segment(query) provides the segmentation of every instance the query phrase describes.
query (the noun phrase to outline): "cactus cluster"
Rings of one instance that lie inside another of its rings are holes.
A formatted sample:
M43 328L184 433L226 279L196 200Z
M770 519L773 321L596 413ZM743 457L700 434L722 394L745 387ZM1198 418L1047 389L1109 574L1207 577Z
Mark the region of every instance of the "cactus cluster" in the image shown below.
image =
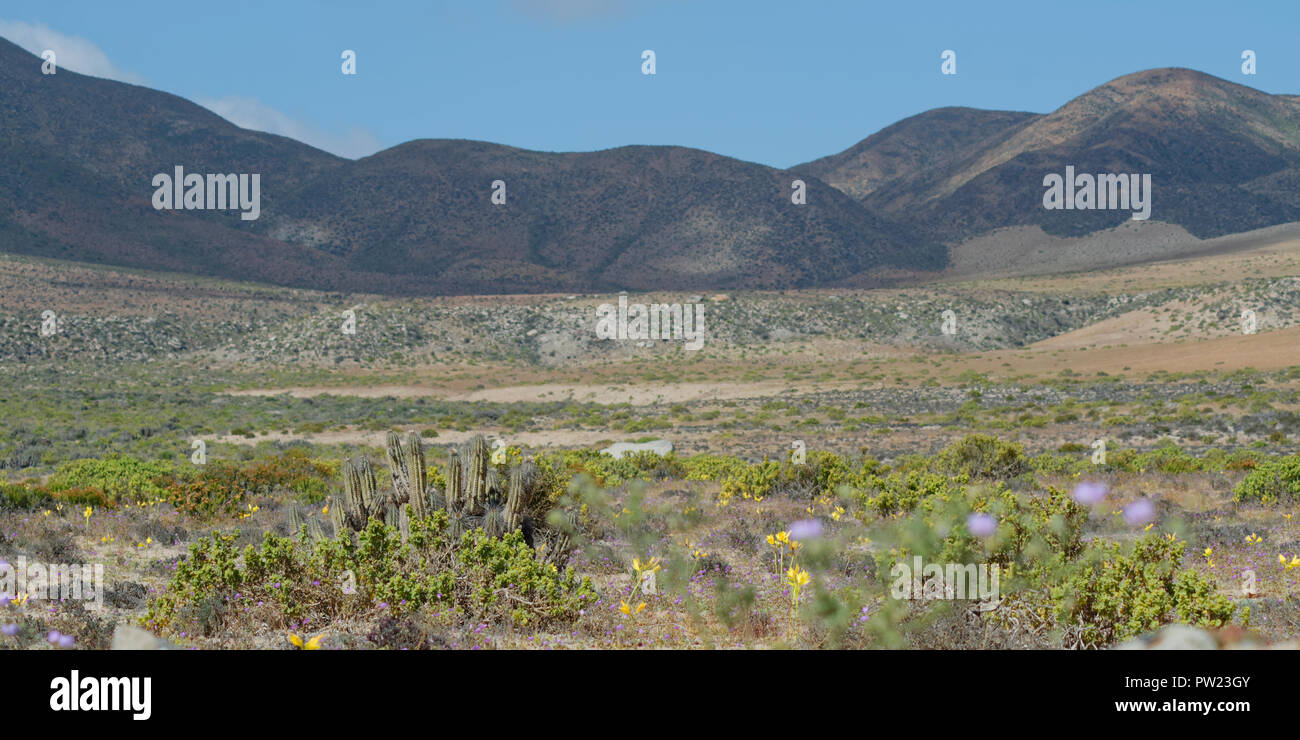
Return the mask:
M479 435L459 449L449 449L445 491L440 491L428 482L422 439L413 431L404 438L390 431L386 440L388 463L392 476L392 488L385 491L379 489L373 467L367 457L351 458L343 463L343 492L331 500L330 511L336 534L360 532L372 517L398 528L406 539L411 518L428 516L436 510L445 510L449 521L449 533L455 541L465 532L481 527L488 536L499 537L513 531L521 531L527 543L535 548L535 526L528 512L541 483L541 472L531 459L512 466L504 474L491 462L488 443ZM568 534L556 532L546 539L545 560L561 563L573 546Z
M526 513L540 480L540 470L530 459L512 467L507 476L502 476L491 462L487 442L479 435L461 450L449 450L446 490L440 502L449 516L452 537L481 526L489 536L498 537L512 531L522 530L528 544L533 545L533 524Z

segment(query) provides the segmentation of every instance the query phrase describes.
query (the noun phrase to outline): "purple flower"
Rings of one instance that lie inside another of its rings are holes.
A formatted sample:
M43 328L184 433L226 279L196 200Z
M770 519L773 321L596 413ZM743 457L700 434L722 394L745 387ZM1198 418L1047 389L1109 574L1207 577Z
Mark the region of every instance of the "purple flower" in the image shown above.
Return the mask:
M1155 507L1149 499L1140 499L1124 507L1123 515L1127 523L1133 526L1144 525L1154 520L1155 516Z
M14 636L18 634L19 630L19 624L6 624L0 627L0 632L7 636Z
M806 540L815 539L821 536L822 532L822 525L819 519L807 519L797 521L791 524L789 530L789 535L791 539L798 540Z
M56 630L53 630L48 633L47 637L47 641L53 644L57 644L62 637L61 633Z
M73 647L75 642L73 637L69 635L61 635L58 641L59 647L65 648L69 648Z
M1093 506L1099 504L1105 497L1108 491L1105 483L1091 482L1082 482L1076 486L1073 492L1073 497L1078 503L1089 506Z
M968 516L966 523L968 531L974 536L980 538L986 538L993 535L997 531L998 523L996 518L986 513L973 513Z

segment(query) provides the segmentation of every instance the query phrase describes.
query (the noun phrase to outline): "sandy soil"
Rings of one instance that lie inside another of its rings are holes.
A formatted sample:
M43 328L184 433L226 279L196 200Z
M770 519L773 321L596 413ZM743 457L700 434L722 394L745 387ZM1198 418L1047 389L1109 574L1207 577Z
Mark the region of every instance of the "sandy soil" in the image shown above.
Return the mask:
M233 435L199 437L205 441L245 445L255 445L263 441L276 442L303 440L318 444L351 444L381 447L385 444L386 431L346 430L338 430L316 433L290 433L274 432L250 438ZM508 443L528 448L591 446L604 441L621 441L624 436L638 438L645 435L625 435L620 432L600 430L548 430L544 431L526 431L508 434ZM481 434L482 430L460 431L439 429L437 437L425 440L431 446L459 444Z
M517 385L468 391L439 389L408 385L361 387L301 387L282 389L259 389L230 391L228 395L271 396L286 394L300 398L329 394L372 398L393 397L398 398L425 397L459 401L518 402L568 400L606 404L629 403L635 405L749 398L774 396L809 390L786 381L762 381L750 383L728 382L702 383L639 383L622 385L557 384ZM861 383L819 383L816 390L840 390L860 387Z
M1048 235L1036 226L1002 229L958 245L951 250L952 265L944 272L942 280L990 279L1097 270L1084 274L996 281L1008 283L1002 287L1050 290L1086 287L1117 289L1153 288L1264 277L1300 274L1300 224L1287 224L1205 240L1198 239L1178 227L1155 222L1140 225L1136 222L1085 237L1065 238ZM1109 265L1141 262L1148 264L1096 270Z
M1100 370L1118 375L1126 366L1133 372L1146 372L1164 369L1175 372L1205 370L1236 370L1246 368L1265 370L1277 369L1300 365L1300 326L1250 335L1232 335L1197 341L1134 345L1126 347L1104 347L1083 349L1082 344L1095 344L1110 329L1093 326L1048 339L1030 346L1036 350L1073 348L1068 366L1079 372ZM1018 371L1029 371L1028 367L1017 367Z

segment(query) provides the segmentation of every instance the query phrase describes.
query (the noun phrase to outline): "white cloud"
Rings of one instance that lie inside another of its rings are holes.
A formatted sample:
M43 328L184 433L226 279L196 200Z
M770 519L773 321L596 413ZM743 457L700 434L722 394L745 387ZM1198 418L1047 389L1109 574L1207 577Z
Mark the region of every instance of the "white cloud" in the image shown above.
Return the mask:
M378 138L365 129L353 128L342 134L323 130L311 124L293 118L255 99L236 96L229 96L217 99L198 97L194 101L240 127L285 136L338 155L354 159L372 154L384 148Z
M375 153L384 147L374 135L365 129L355 128L341 134L326 131L306 122L294 119L255 99L233 96L218 98L194 98L195 102L209 109L240 127L282 135L347 158L356 158ZM83 74L141 85L145 84L144 78L117 67L98 46L86 39L59 33L40 23L33 24L0 19L0 35L37 56L47 49L54 50L58 67Z
M40 23L34 24L0 19L0 36L38 56L46 49L55 51L57 67L87 75L136 84L144 84L144 78L116 67L98 46L86 39L59 33Z

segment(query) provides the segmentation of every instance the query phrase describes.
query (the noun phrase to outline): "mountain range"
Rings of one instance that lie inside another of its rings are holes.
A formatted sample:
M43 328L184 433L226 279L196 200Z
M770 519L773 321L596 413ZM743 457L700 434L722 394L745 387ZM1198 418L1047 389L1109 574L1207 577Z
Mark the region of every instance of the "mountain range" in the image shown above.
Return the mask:
M395 294L478 294L631 290L769 289L877 285L935 275L948 265L951 246L1006 227L1036 226L1051 235L1082 236L1125 223L1129 211L1052 211L1042 207L1043 177L1072 165L1079 172L1149 173L1154 178L1152 220L1175 224L1201 239L1300 220L1300 97L1268 94L1191 70L1158 68L1108 82L1047 114L943 108L905 119L838 153L784 171L680 146L631 146L586 153L547 153L467 140L416 140L353 161L284 137L243 129L176 95L70 72L43 75L39 58L0 38L0 232L0 251L332 290ZM181 166L188 173L260 174L260 218L245 221L233 210L156 210L153 178ZM792 202L795 180L803 180L806 203Z

